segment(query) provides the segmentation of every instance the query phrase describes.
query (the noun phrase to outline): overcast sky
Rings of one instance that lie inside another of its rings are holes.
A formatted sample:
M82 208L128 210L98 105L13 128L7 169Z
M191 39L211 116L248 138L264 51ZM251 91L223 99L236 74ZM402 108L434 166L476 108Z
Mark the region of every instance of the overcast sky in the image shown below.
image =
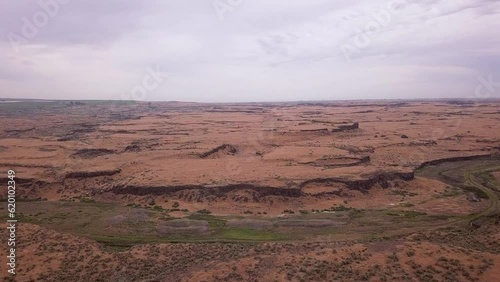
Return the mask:
M463 98L473 96L480 77L492 75L494 81L500 81L500 1L486 0L225 0L169 0L138 1L134 0L60 0L26 1L0 0L0 98L85 99L131 99L217 102L224 101L269 101L395 98ZM500 97L500 86L497 91L490 91L493 97Z

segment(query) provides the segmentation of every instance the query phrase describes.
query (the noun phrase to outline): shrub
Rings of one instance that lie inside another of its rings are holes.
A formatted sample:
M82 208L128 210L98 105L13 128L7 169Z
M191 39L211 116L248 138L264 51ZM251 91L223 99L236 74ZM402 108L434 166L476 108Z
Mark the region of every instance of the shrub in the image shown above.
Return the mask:
M91 198L84 197L80 197L80 202L85 203L95 203L95 200Z
M210 211L206 209L201 209L203 210L199 210L195 213L206 214L211 214L211 211Z
M415 255L415 250L411 249L409 249L406 253L408 257L411 257Z

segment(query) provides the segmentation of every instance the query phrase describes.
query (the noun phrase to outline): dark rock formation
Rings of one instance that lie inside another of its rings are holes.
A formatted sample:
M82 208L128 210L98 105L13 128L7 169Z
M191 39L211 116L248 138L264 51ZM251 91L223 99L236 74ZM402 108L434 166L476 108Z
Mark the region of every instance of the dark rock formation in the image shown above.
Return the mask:
M397 179L410 180L414 178L413 172L395 172L385 173L381 172L370 175L368 175L366 179L352 180L341 178L320 178L308 180L303 182L294 188L282 187L260 186L249 184L233 184L221 186L188 185L168 186L147 186L131 185L117 186L110 188L104 192L110 192L116 194L128 194L141 196L150 195L173 195L178 192L194 191L199 194L196 198L219 197L224 197L230 192L240 190L248 190L252 191L254 201L258 202L260 198L267 196L300 197L306 195L301 189L308 184L327 183L341 183L346 185L349 189L353 189L365 192L378 183L383 187L389 187L388 181ZM338 194L338 192L334 192L333 194Z
M295 197L299 197L303 195L302 191L297 188L284 188L265 186L258 186L247 184L229 184L231 185L219 186L186 185L174 186L137 186L133 185L121 186L111 188L110 192L117 194L148 195L171 195L177 192L187 190L194 190L204 195L212 195L217 197L221 197L232 191L241 190L252 190L256 192L258 197L273 195L278 196Z
M116 169L112 170L108 170L88 171L82 171L70 172L65 175L65 179L72 178L88 178L104 176L111 176L117 174L121 172L121 169Z
M426 166L433 165L437 165L446 162L462 161L479 159L492 157L494 155L492 154L485 154L483 155L478 155L466 156L454 157L439 159L424 162L416 169L420 169Z
M237 149L233 146L229 144L223 144L211 150L200 154L200 158L206 158L217 153L221 151L223 151L227 154L232 155L236 153L237 151Z
M437 142L433 140L421 140L417 141L413 141L408 144L411 146L428 146L437 145Z
M311 162L307 162L301 163L299 164L302 164L320 167L330 168L341 167L345 167L356 166L370 162L370 156L365 156L363 157L358 157L360 158L353 157L349 157L327 158L322 158Z
M388 181L393 180L400 179L408 181L414 179L414 172L378 172L367 176L363 179L356 180L341 178L318 178L305 181L299 186L303 187L308 184L315 183L336 183L334 182L345 184L348 188L361 191L366 191L370 189L374 185L378 184L385 188L389 187Z
M316 133L329 134L329 130L327 128L323 128L321 129L304 129L299 131L304 132L309 132Z
M141 151L141 149L139 145L135 144L130 144L132 145L128 145L124 150L124 152L137 152Z
M359 123L357 122L355 122L351 125L341 125L331 131L334 132L341 132L345 131L354 130L359 128Z

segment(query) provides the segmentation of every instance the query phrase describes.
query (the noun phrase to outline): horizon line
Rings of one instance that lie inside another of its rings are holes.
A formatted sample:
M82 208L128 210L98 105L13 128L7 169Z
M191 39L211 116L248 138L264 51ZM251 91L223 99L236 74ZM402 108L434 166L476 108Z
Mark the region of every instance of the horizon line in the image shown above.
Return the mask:
M327 102L341 102L364 101L439 101L454 100L473 101L479 99L472 97L447 97L445 98L382 98L336 99L308 100L292 100L270 101L214 101L211 102L195 101L167 100L136 100L106 99L56 99L34 98L0 98L0 101L15 101L19 100L21 102L26 101L65 102L79 101L120 102L151 103L175 103L220 104L234 104L257 103L304 103ZM488 97L490 98L480 99L482 101L500 100L500 97Z

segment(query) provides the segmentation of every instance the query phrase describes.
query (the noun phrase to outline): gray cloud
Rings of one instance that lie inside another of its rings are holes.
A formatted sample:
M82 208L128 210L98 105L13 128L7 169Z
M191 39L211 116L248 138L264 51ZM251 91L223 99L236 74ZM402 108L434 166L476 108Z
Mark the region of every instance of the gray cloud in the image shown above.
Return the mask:
M224 101L247 101L370 98L464 97L470 96L479 75L493 74L499 77L500 40L496 34L500 26L500 2L483 0L424 0L356 1L298 0L278 1L246 0L226 11L221 21L211 1L128 1L66 0L67 4L62 5L32 37L23 39L16 53L11 44L9 34L23 36L24 18L33 23L33 16L43 10L37 1L3 1L0 5L0 77L1 97L96 99L119 99L142 81L147 72L144 68L159 66L171 75L161 85L148 91L146 100ZM346 61L345 46L355 46L353 57ZM384 14L390 13L378 28L372 24ZM360 48L356 44L366 34L370 41ZM63 0L41 0L45 4Z

